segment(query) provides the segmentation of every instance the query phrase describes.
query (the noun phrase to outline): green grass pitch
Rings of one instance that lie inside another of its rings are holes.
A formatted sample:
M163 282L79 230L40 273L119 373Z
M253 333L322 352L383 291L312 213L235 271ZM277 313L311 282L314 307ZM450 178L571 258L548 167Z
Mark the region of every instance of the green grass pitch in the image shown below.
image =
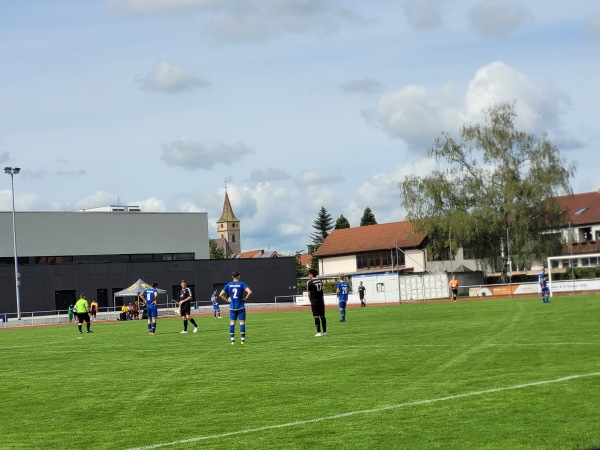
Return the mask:
M549 305L533 298L392 305L348 309L347 323L340 323L337 309L327 309L328 337L316 338L310 310L306 307L291 311L248 312L246 346L229 345L228 317L196 316L200 333L181 335L182 321L174 318L158 318L157 336L147 336L146 321L92 323L93 334L78 335L76 325L0 330L0 449L139 449L143 448L274 449L585 449L600 448L600 295L554 297Z

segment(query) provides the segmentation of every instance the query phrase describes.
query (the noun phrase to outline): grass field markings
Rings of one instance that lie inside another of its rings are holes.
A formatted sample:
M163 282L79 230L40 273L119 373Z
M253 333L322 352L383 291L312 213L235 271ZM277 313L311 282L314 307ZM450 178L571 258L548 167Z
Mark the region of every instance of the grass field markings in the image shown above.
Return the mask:
M223 438L251 433L304 425L339 419L356 415L375 413L414 406L418 406L440 402L507 391L516 390L564 382L578 379L596 377L600 377L600 372L594 372L592 373L571 375L548 380L543 380L509 386L493 388L482 390L469 392L430 399L419 400L374 408L370 409L359 410L311 419L302 420L291 422L233 431L224 433L194 437L165 443L161 443L145 446L128 448L127 450L148 450L170 446Z

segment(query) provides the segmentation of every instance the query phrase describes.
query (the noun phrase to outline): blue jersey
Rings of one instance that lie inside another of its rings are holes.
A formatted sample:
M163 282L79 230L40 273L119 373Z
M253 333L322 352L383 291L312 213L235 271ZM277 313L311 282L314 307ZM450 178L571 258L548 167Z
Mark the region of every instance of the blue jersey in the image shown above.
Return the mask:
M142 295L144 299L145 305L149 307L153 305L158 295L158 292L156 288L147 288L147 289L143 291Z
M542 288L544 287L546 282L545 279L545 273L541 272L543 273L538 274L538 281L540 288Z
M227 293L228 297L230 300L230 310L241 310L245 309L245 305L244 301L245 291L248 287L244 282L240 281L232 281L227 284L222 290Z
M347 301L348 299L349 287L349 283L345 281L339 281L337 285L337 289L338 291L337 296L339 301Z
M217 306L218 305L217 294L215 291L211 296L211 301L213 306Z

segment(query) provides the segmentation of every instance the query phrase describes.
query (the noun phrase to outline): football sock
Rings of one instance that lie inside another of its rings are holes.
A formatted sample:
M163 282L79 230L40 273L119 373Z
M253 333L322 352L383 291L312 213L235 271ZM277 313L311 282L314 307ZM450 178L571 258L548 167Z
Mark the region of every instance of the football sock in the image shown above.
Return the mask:
M317 316L314 320L316 328L317 333L320 333L321 331L321 327L320 320Z
M240 331L241 341L245 341L245 324L241 324L240 327Z
M323 332L326 333L327 330L326 325L326 320L325 316L321 316L320 319Z
M151 323L148 323L147 326L149 332L151 332Z
M198 328L198 326L194 319L192 318L189 319L192 324L193 324L195 328Z
M345 317L346 313L345 314L345 309L341 310L340 309L341 319L345 321Z
M80 332L81 334L82 331L82 327L80 323L78 326L79 333Z
M235 334L234 330L235 325L230 325L230 336L231 342L234 342L235 340Z
M188 320L186 319L187 320L183 320L184 327L184 331L187 331L188 325Z
M155 333L156 327L156 322L154 322L152 323L152 327L151 329L152 333Z

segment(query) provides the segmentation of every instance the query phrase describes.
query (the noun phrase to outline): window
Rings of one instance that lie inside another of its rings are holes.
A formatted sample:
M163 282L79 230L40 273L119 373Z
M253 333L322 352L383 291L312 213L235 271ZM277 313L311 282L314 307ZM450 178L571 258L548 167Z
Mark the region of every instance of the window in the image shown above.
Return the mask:
M477 259L475 256L468 247L463 247L463 260L470 260Z
M232 234L232 242L236 242L235 234Z
M130 261L133 262L137 263L144 262L153 262L154 258L153 259L153 254L134 254L130 255Z
M404 253L399 252L397 256L393 250L383 250L385 251L366 253L356 255L357 270L363 270L387 268L391 268L395 266L404 264ZM397 257L400 261L395 261Z
M581 266L584 267L589 267L590 265L590 263L589 258L582 258L581 261Z
M580 215L588 209L587 207L583 207L585 208L581 208L574 213L574 215Z
M558 260L552 260L551 263L551 267L554 269L558 269L559 265L559 264Z

